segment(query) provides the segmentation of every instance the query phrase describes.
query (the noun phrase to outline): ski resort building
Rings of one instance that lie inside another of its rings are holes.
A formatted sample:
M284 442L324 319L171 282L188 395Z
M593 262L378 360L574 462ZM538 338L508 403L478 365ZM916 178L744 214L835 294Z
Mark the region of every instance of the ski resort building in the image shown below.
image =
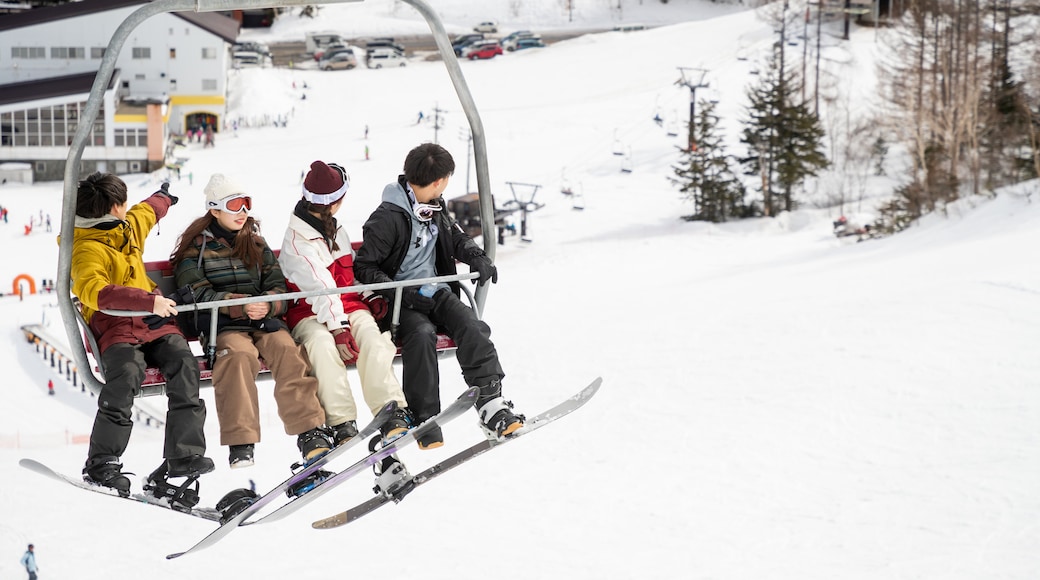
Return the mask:
M117 70L105 94L104 103L83 156L80 173L84 175L96 170L120 173L153 171L165 164L168 136L207 126L218 132L225 113L227 73L231 60L229 46L237 39L240 23L221 14L183 12L156 15L140 24L124 45L117 60ZM113 31L128 15L145 3L141 0L86 0L0 16L0 162L31 163L34 180L61 180L71 140Z

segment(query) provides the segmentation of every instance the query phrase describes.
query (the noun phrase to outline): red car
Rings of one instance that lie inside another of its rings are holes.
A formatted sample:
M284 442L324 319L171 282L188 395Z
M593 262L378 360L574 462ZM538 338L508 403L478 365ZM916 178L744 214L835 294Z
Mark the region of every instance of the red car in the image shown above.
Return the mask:
M471 60L480 59L490 59L497 55L503 54L502 46L496 41L479 41L465 49L465 56Z

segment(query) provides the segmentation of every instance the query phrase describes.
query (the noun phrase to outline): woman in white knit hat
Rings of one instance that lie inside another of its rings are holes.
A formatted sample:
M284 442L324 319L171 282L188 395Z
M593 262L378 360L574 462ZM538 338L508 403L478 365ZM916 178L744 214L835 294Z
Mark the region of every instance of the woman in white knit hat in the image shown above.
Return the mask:
M357 409L347 377L346 363L354 362L358 370L365 402L374 416L387 402L394 401L399 405L393 416L380 428L384 439L388 441L406 432L412 426L403 392L392 365L397 350L388 333L380 332L377 321L387 314L388 304L381 296L371 293L346 293L318 296L294 302L285 316L295 338L305 347L315 375L319 381L319 395L333 433L333 444L338 445L357 435ZM340 226L334 216L341 206L349 185L349 177L341 166L314 161L303 182L302 198L296 205L283 240L279 261L291 291L312 291L354 286L353 261L354 254L347 231Z
M260 369L258 357L262 357L274 377L274 397L286 434L297 436L297 445L305 460L314 458L332 448L324 428L325 416L317 395L317 380L310 375L308 361L280 318L286 312L287 300L221 307L219 311L216 337L202 337L207 342L214 342L216 350L212 377L222 445L229 445L229 464L234 469L254 464L254 447L261 437L256 377ZM286 293L286 283L276 258L260 233L259 224L250 214L252 201L241 185L221 174L214 174L206 187L205 214L189 225L178 241L171 260L178 288L189 287L195 302L201 302ZM202 333L210 332L209 310L198 314L197 330Z

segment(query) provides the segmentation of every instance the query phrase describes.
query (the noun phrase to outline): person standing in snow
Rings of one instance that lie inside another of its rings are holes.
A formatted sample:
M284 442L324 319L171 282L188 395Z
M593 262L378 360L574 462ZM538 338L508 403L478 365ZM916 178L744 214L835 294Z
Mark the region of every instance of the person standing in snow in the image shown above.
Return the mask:
M255 445L261 438L256 378L260 370L259 356L266 362L274 378L274 397L286 434L296 436L298 448L306 461L330 450L330 442L323 428L325 417L318 398L318 381L311 373L305 356L281 319L287 308L287 301L280 300L223 307L219 308L216 338L202 337L205 342L214 341L217 355L211 371L222 445L229 445L229 463L232 469L254 465ZM193 301L200 302L286 293L286 283L277 259L260 233L259 224L250 214L251 200L241 185L221 174L214 174L205 188L206 214L192 222L181 236L171 257L177 287L190 289ZM196 326L204 333L209 333L210 315L199 314Z
M383 438L388 441L407 431L411 424L405 396L393 369L396 348L387 332L381 332L376 320L384 318L389 305L382 296L369 292L365 296L354 293L315 296L292 304L285 318L294 336L305 347L315 375L319 381L319 395L337 446L357 435L357 409L348 379L346 363L353 361L357 368L365 401L374 416L389 401L397 401L398 409L380 428ZM297 203L285 234L279 259L291 291L314 291L354 286L353 260L354 254L349 236L333 215L341 208L349 186L349 177L339 165L314 161L303 183L302 198Z
M29 580L37 580L37 573L39 569L36 562L33 544L29 544L27 550L22 557L20 561L22 565L28 573Z
M129 441L133 425L131 411L148 363L157 365L166 379L167 405L164 457L167 474L172 477L196 476L214 471L213 461L204 456L206 445L204 430L206 406L199 396L200 375L197 361L175 321L176 302L163 296L147 273L143 262L144 242L151 230L178 199L169 193L167 184L140 203L128 208L126 184L116 175L96 172L78 183L71 272L72 293L79 298L84 319L95 336L105 371L105 383L97 399L98 409L88 447L88 458L83 471L84 481L117 490L123 497L129 496L130 484L119 461ZM131 317L106 315L101 309L147 311L153 315Z
M442 195L455 168L454 160L449 152L437 144L426 143L411 150L406 157L403 175L384 188L381 203L363 226L363 240L354 265L357 277L364 285L456 274L456 260L466 263L473 272L479 272L478 284L497 283L497 269L485 252L464 231L445 209ZM476 405L483 428L492 436L504 438L524 425L525 416L512 413L512 403L502 396L502 380L504 376L488 325L460 300L458 283L438 283L432 288L405 287L403 291L398 334L402 349L404 391L417 425L440 412L439 370L436 348L437 328L444 328L457 345L456 355L466 383L481 388ZM436 428L418 440L421 450L443 446L442 429ZM392 298L393 291L389 290L384 295Z

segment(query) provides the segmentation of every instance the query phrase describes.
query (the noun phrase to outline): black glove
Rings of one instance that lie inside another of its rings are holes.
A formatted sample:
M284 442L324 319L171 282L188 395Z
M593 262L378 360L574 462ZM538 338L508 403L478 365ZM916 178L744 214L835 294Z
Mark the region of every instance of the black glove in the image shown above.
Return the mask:
M404 306L408 308L424 314L429 314L434 307L435 303L434 299L429 297L424 296L419 293L418 288L412 287L403 289L402 298L402 302Z
M190 285L185 285L176 289L167 296L166 297L172 300L179 305L193 304L196 302L193 291Z
M142 321L152 330L156 330L173 320L173 317L162 317L154 314L143 317Z
M168 197L171 201L171 205L175 205L179 202L179 198L169 193L169 182L164 182L161 186L160 190L155 193L160 193Z
M469 262L470 270L479 272L479 277L475 280L471 281L482 286L490 279L492 283L497 283L497 268L486 255L478 255Z

